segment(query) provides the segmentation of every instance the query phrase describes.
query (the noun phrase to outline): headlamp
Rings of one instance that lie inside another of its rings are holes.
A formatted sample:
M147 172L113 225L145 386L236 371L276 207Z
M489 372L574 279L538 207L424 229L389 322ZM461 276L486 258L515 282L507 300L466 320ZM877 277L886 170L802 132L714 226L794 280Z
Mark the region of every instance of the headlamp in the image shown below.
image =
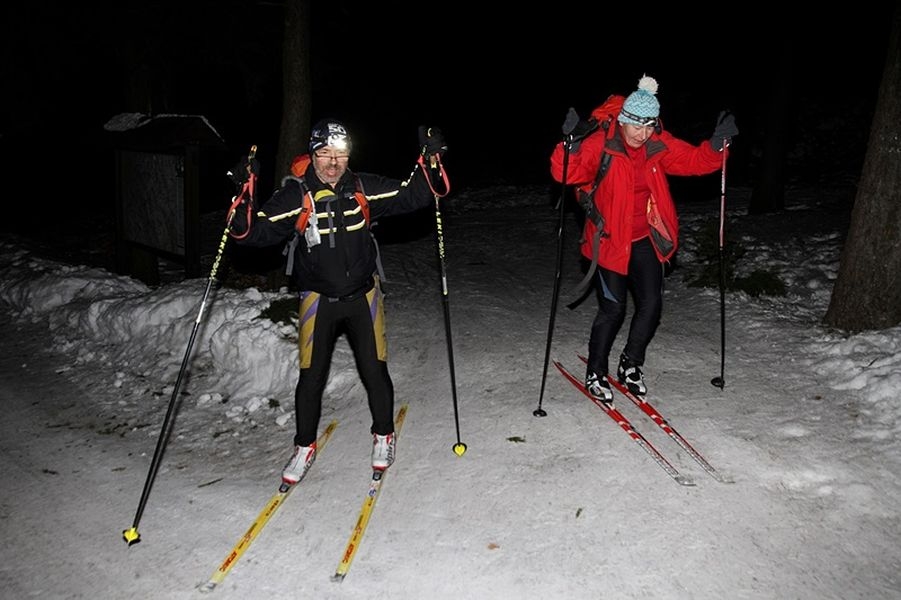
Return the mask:
M334 134L330 134L326 139L326 145L334 148L337 150L349 150L349 146L346 134L340 134L336 133Z

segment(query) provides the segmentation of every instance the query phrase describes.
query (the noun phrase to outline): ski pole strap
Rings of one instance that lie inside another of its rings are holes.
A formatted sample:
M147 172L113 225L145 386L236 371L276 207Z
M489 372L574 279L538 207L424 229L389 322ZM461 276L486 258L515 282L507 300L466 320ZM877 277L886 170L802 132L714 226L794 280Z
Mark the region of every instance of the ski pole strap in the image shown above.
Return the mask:
M248 168L247 179L243 184L242 188L233 198L228 214L227 222L229 234L236 239L243 239L249 235L253 217L252 213L256 198L256 184L257 176L252 168ZM231 224L235 215L242 202L246 205L246 223L247 227L243 234L237 234L231 231ZM253 145L250 150L248 156L248 165L255 159L255 155L257 150L257 146Z
M252 212L254 203L253 201L256 175L251 175L251 177L244 185L241 191L233 199L228 215L229 235L236 239L242 239L248 236L250 231L253 216ZM230 226L243 201L246 209L246 220L247 228L243 233L238 234L231 230Z
M417 160L417 164L421 166L425 175L430 189L435 196L439 198L446 196L450 191L450 186L448 177L445 169L441 161L441 157L440 153L429 156L430 163L428 167L428 172L425 162L425 157L426 149L423 147ZM436 174L443 184L444 191L440 193L435 189L432 174Z

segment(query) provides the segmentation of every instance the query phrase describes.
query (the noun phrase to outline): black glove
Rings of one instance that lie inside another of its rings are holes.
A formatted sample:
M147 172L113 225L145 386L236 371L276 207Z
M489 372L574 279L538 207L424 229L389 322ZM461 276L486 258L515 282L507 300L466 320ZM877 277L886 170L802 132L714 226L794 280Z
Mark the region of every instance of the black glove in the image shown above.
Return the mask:
M233 169L226 174L235 184L239 191L249 179L251 173L259 177L260 172L260 164L258 159L245 156L238 161Z
M569 141L576 142L582 140L598 128L598 122L594 119L584 120L580 118L574 108L570 107L562 127L563 134L568 137Z
M430 157L436 155L444 155L448 149L445 138L440 130L436 127L419 126L418 130L420 147L425 149L425 155Z
M726 110L720 112L717 119L717 123L710 141L713 148L718 151L722 151L724 144L724 139L726 146L730 145L732 137L738 135L739 131L736 125L734 114Z

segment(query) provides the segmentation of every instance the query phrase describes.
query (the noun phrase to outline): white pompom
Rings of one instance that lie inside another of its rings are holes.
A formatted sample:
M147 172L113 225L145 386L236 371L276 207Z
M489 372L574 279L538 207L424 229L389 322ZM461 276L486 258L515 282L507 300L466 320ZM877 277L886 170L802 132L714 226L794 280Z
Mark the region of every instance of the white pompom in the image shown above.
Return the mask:
M656 94L658 88L658 84L655 79L645 74L639 81L638 85L638 89L644 90L652 94Z

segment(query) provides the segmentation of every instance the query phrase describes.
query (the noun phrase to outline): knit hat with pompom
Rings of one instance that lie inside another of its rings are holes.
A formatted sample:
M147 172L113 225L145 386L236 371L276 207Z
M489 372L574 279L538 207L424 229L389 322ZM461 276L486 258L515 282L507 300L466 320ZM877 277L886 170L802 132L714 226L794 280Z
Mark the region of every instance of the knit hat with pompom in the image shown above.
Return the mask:
M618 117L619 123L642 126L655 125L660 111L659 102L655 96L658 88L658 84L655 79L644 74L639 81L637 90L629 95L623 105L621 113Z

